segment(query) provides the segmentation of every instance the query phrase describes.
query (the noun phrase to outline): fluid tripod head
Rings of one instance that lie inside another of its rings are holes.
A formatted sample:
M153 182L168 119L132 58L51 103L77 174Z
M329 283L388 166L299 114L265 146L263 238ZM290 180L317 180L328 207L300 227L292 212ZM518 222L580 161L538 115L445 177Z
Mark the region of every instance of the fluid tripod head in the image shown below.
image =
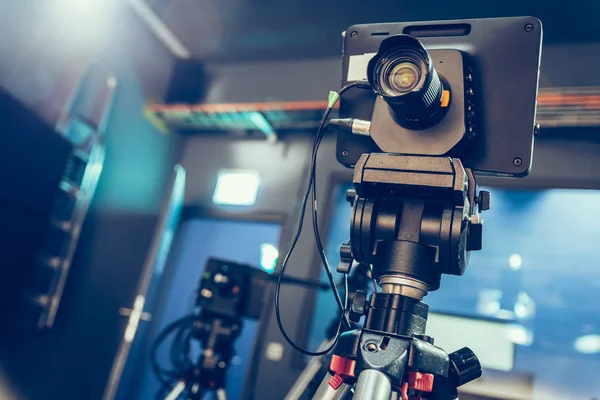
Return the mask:
M407 157L385 154L366 154L361 157L355 169L354 178L355 191L348 192L348 199L354 204L351 225L351 241L341 247L341 261L337 271L344 273L348 272L353 259L373 266L373 275L385 292L401 294L420 300L430 291L439 289L441 274L462 275L467 265L470 251L482 249L482 221L478 213L489 208L490 192L478 191L473 174L469 170L465 170L458 159L421 157Z

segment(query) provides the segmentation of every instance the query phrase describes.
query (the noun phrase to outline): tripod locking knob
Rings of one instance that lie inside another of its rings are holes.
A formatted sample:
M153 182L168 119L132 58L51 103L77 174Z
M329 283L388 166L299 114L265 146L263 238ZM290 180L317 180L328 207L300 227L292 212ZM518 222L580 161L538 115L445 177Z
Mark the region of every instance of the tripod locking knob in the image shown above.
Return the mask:
M479 211L482 211L489 210L490 206L490 192L481 190L483 191L479 191L479 193L477 197L477 202Z
M353 189L349 189L346 193L346 198L347 202L353 205L354 201L356 197L356 191Z
M340 248L340 261L337 268L337 272L345 274L349 274L352 266L353 258L352 253L352 249L350 243L342 244Z
M449 355L451 370L451 375L457 388L458 387L478 378L482 375L482 371L480 363L473 351L466 347L465 347Z
M363 315L365 314L365 310L367 305L367 291L358 290L354 294L348 317L353 322L358 323Z

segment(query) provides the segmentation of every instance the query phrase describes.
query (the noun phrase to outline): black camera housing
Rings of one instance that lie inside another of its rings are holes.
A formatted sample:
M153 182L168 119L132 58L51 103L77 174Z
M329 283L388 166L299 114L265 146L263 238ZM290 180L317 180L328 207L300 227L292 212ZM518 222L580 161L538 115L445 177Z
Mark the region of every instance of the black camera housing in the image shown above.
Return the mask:
M252 266L215 258L211 258L207 262L200 281L196 304L205 313L210 313L223 318L245 318L258 319L261 315L265 290L269 282L269 273Z
M382 41L394 35L404 34L416 37L427 49L442 80L451 90L451 108L439 124L425 130L412 130L402 127L396 122L389 106L373 92L362 90L350 90L341 98L340 117L361 119L371 121L371 137L359 136L344 132L338 133L336 154L339 163L352 168L363 153L384 152L406 154L455 157L478 175L521 177L529 173L532 159L542 37L542 24L534 16L485 19L402 23L364 24L352 26L345 31L342 70L342 86L366 77L366 64L377 52Z

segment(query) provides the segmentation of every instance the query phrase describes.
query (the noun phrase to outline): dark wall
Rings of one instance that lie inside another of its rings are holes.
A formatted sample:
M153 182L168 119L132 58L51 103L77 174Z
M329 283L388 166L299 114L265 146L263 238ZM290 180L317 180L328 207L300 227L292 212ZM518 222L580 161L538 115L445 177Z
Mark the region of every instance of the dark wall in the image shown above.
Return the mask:
M341 79L341 57L339 58L321 58L276 62L259 62L216 64L208 64L208 70L212 80L207 95L206 101L210 103L237 102L270 101L282 100L289 101L316 100L326 100L329 90L338 90Z
M186 203L190 206L219 211L211 202L217 170L224 168L249 168L258 170L263 178L257 204L248 211L265 213L276 212L288 215L283 231L280 252L280 261L289 248L297 223L301 193L305 187L307 178L310 135L285 137L276 145L254 140L236 140L218 134L188 137L183 162L188 172L189 182ZM207 100L212 103L241 102L272 100L307 100L324 99L329 90L339 88L339 73L340 63L338 59L316 59L299 63L290 62L278 64L256 63L231 64L211 67L213 81ZM533 171L528 178L516 180L481 179L480 184L519 187L565 187L600 188L600 131L543 131L536 142ZM253 398L283 398L300 370L301 363L297 353L285 343L276 325L273 308L264 320L255 354L257 364L251 376ZM569 61L570 47L555 46L544 49L541 85L555 87L600 84L599 79L589 67ZM318 166L318 197L321 214L322 236L326 237L332 195L337 182L351 180L351 171L340 166L334 158L335 138L329 137L322 142ZM302 343L309 327L315 293L289 286L282 291L282 311L284 325L293 338ZM310 216L306 216L304 222L305 230L290 261L288 273L293 276L319 278L319 262L312 233ZM282 343L285 350L282 359L277 361L268 360L263 356L265 348L271 342ZM592 56L592 49L600 49L599 45L585 45L585 51ZM591 65L600 65L600 55Z
M0 344L0 389L1 399L100 399L126 322L118 313L119 307L131 307L140 271L153 234L161 201L173 166L180 158L179 136L162 134L143 118L142 110L147 97L161 98L170 72L172 57L128 9L117 2L81 2L91 7L96 3L104 4L103 8L87 10L72 1L38 2L29 0L4 1L0 6L0 31L5 39L0 46L0 82L27 104L37 109L49 123L54 123L70 92L90 61L96 61L95 70L116 76L118 84L113 113L106 131L106 160L96 195L85 223L54 328L44 333L35 332L32 327L12 323L3 325Z

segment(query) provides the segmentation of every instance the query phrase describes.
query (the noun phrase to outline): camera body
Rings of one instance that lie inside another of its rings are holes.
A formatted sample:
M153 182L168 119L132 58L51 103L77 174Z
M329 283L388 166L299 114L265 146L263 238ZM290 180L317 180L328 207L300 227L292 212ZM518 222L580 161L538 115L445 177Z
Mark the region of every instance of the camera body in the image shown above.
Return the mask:
M202 312L225 318L244 318L259 319L262 311L264 294L269 281L269 274L252 266L219 259L212 258L207 261L204 272L200 280L198 293L196 301L196 305L201 308Z
M443 156L459 158L465 167L480 175L519 177L528 175L532 160L542 35L541 21L533 17L513 17L488 19L401 23L367 24L352 26L345 32L342 71L342 86L368 78L372 81L373 61L391 46L385 43L403 37L412 37L429 54L431 66L437 71L444 90L449 91L449 98L443 114L436 123L425 127L408 123L398 118L398 109L390 99L374 91L358 90L347 92L341 99L340 118L354 118L371 121L370 137L359 136L346 132L339 132L337 140L337 160L346 167L354 167L362 154L380 152L410 155ZM402 107L411 105L407 99Z

